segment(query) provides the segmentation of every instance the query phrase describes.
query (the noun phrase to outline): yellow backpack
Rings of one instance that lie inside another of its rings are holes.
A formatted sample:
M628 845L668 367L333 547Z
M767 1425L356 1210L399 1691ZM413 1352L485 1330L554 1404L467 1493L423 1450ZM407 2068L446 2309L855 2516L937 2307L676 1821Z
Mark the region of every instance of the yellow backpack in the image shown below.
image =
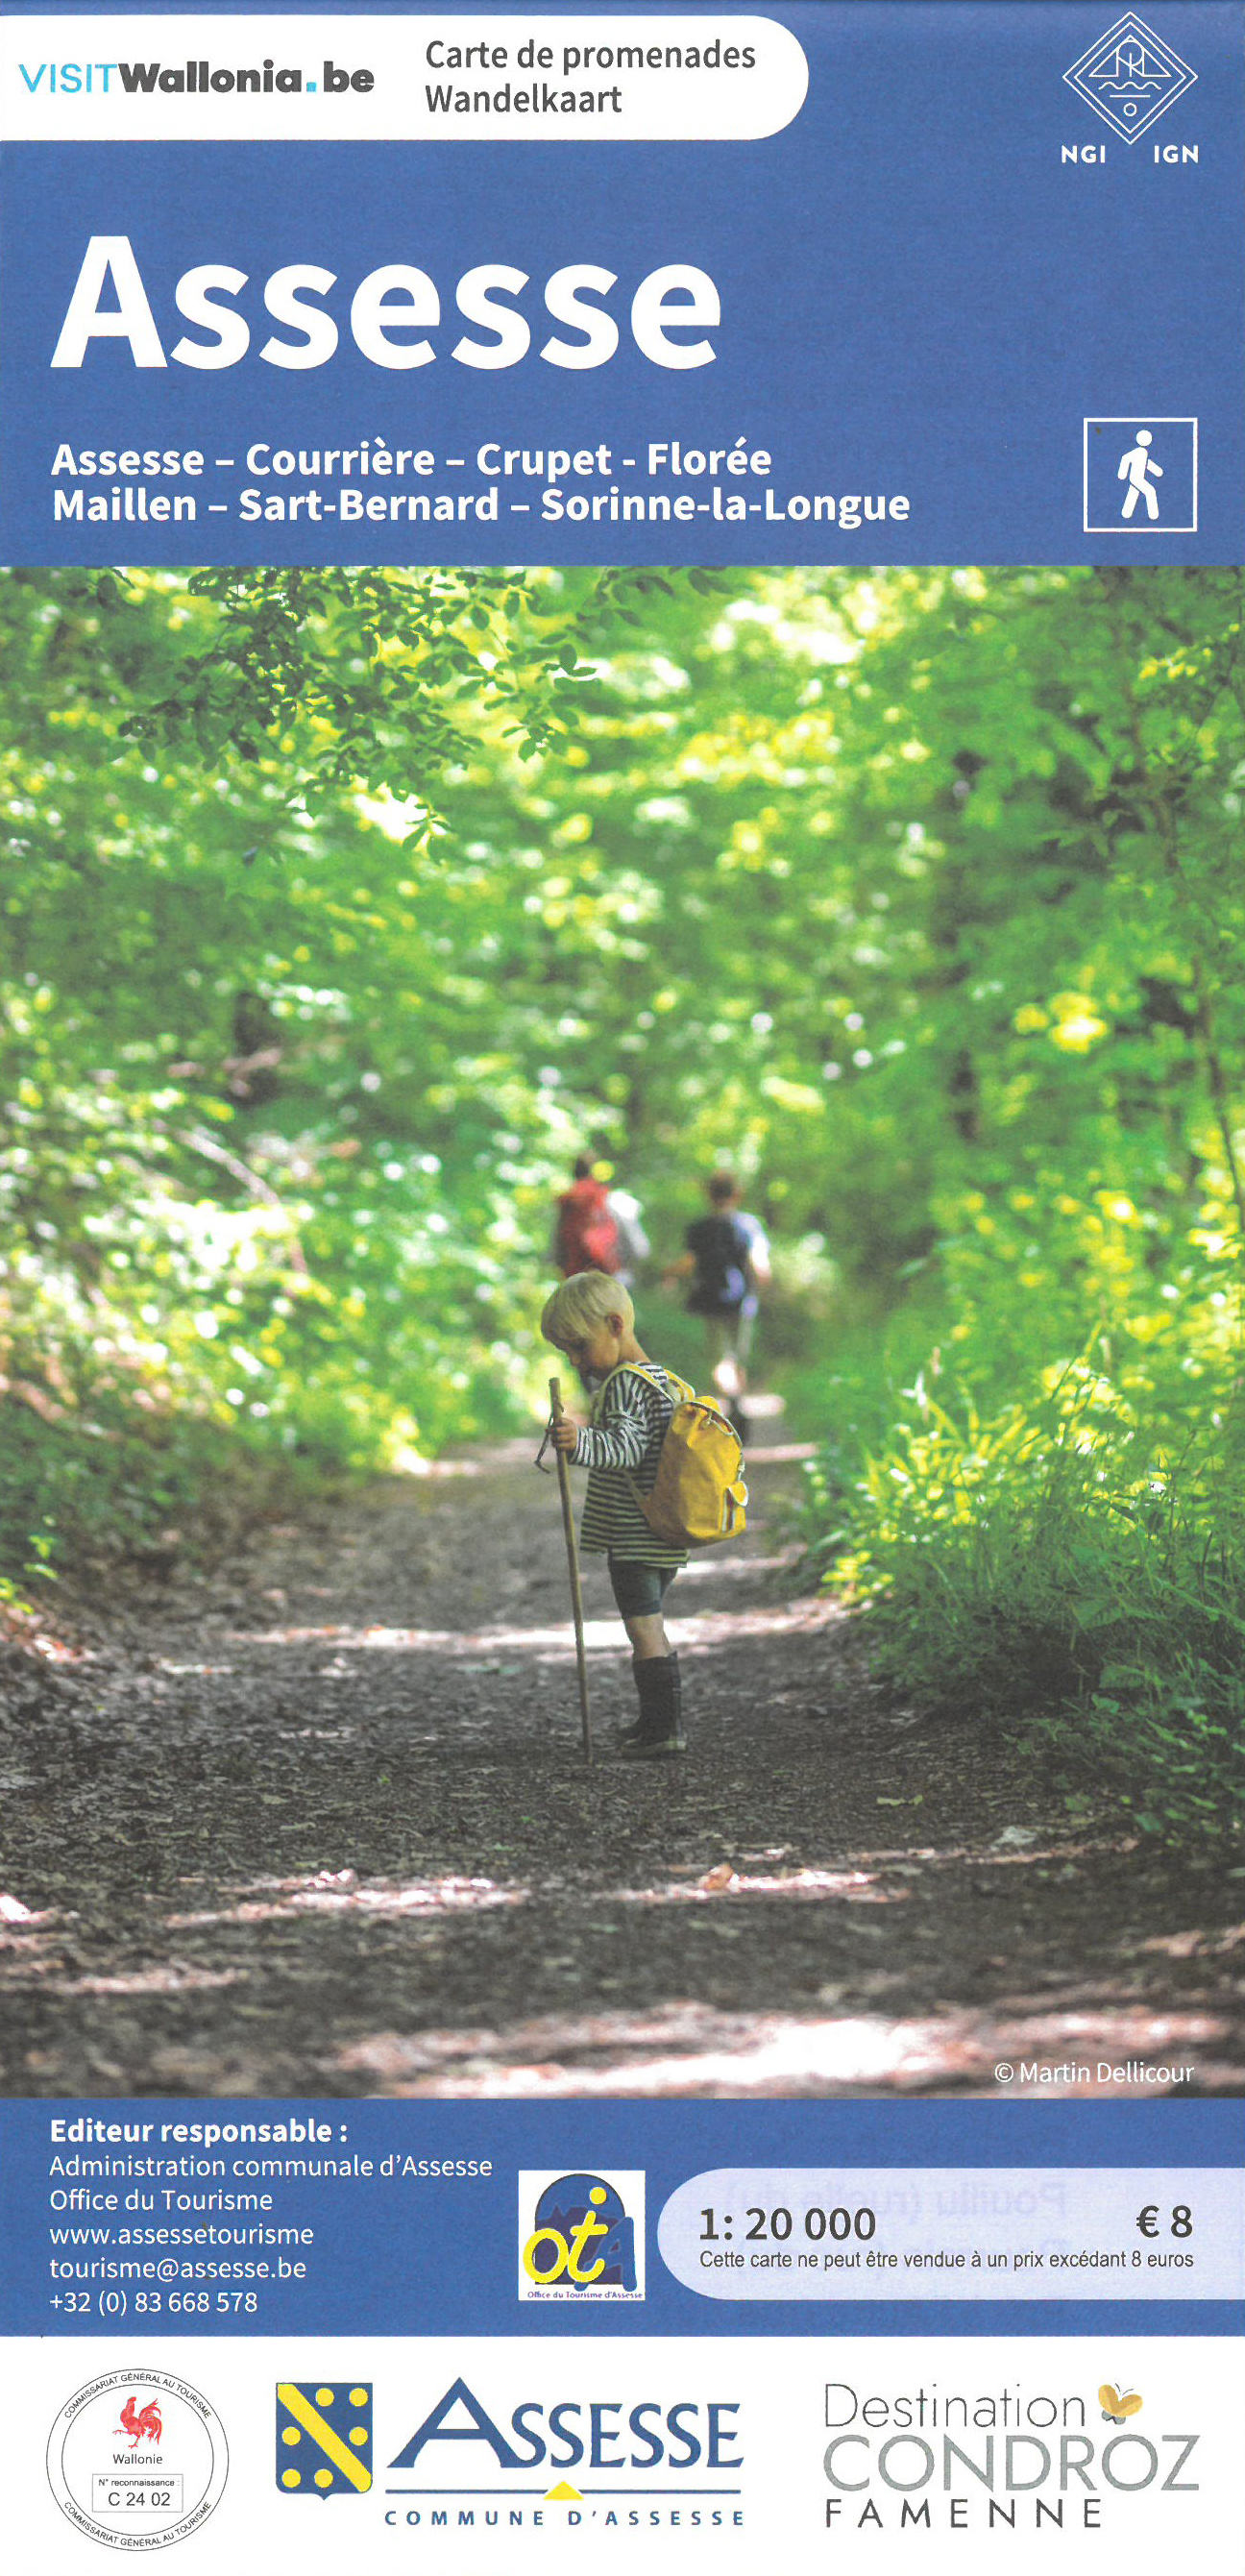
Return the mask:
M686 1382L666 1371L675 1398L674 1411L665 1432L653 1488L644 1494L632 1476L626 1477L632 1496L656 1538L671 1545L708 1546L741 1533L746 1525L747 1488L743 1472L743 1448L738 1433L716 1401L698 1396ZM625 1362L651 1384L659 1384L645 1367Z

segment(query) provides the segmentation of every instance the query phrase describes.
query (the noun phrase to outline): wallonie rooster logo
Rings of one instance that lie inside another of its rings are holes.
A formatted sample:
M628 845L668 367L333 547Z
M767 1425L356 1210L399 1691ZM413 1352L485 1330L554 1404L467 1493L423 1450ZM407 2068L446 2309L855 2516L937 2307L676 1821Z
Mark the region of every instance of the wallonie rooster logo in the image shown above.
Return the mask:
M135 2394L130 2394L121 2411L121 2421L118 2430L129 2434L131 2449L136 2449L144 2439L159 2445L162 2437L162 2419L158 2403L153 2399L140 2408Z

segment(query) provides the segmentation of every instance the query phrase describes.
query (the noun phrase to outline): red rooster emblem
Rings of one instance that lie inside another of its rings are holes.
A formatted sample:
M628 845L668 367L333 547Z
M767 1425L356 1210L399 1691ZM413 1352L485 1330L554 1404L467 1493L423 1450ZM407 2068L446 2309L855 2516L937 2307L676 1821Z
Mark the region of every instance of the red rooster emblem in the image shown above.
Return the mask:
M135 2395L130 2394L121 2411L121 2423L118 2430L124 2430L130 2437L130 2448L135 2449L143 2439L158 2444L162 2437L162 2420L159 2407L154 2398L141 2408L137 2406Z

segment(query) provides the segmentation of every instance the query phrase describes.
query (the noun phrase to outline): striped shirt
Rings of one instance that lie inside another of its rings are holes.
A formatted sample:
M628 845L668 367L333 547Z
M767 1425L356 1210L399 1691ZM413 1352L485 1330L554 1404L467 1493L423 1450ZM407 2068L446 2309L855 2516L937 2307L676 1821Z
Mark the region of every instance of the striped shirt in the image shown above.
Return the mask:
M649 1526L630 1491L629 1475L644 1494L652 1490L665 1431L673 1414L675 1399L667 1370L647 1363L645 1373L625 1365L609 1379L592 1404L592 1426L579 1431L572 1462L589 1468L588 1483L580 1530L580 1545L586 1553L606 1553L621 1560L679 1567L687 1561L688 1550L658 1538Z

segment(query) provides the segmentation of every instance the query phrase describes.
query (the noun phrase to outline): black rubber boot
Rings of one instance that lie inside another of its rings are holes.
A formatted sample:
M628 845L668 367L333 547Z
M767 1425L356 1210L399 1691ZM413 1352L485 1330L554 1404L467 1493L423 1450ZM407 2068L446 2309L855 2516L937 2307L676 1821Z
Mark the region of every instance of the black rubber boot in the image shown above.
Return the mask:
M646 1664L632 1653L631 1669L639 1703L639 1716L635 1722L620 1730L617 1740L619 1748L626 1748L640 1740L643 1732L648 1693L646 1685L641 1683L640 1676L647 1668Z
M681 1683L678 1655L673 1653L664 1658L633 1659L633 1671L640 1702L640 1715L637 1724L623 1733L620 1747L626 1759L658 1759L677 1756L686 1749L681 1722Z

